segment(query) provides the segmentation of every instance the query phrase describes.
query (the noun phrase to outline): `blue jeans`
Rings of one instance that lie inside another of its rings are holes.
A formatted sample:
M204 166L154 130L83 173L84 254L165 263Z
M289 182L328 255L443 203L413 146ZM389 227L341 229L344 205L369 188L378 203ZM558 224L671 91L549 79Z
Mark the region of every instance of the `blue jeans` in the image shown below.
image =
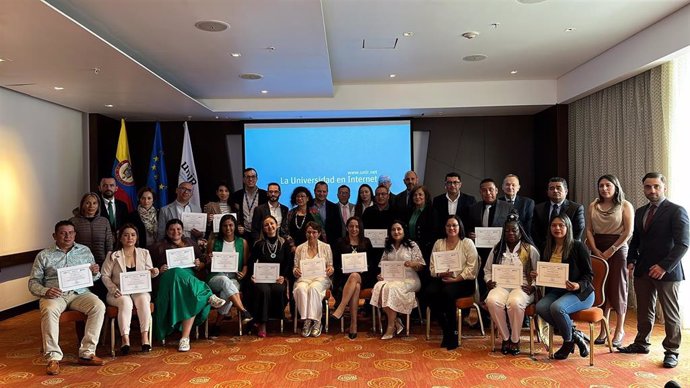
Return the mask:
M576 294L565 290L554 290L552 289L541 298L536 305L536 311L543 319L551 325L557 328L564 341L572 341L572 329L573 323L568 314L592 307L595 297L593 292L584 300L581 301Z

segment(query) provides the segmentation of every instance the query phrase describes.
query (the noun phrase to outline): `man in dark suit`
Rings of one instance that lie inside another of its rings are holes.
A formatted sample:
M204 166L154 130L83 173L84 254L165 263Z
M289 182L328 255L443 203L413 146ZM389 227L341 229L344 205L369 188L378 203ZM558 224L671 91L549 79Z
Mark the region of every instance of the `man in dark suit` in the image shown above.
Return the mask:
M499 200L505 201L513 207L517 212L519 216L521 225L522 225L527 235L531 237L532 219L535 205L534 201L530 198L517 195L520 189L520 184L518 176L514 174L507 174L504 179L502 186L503 196L499 197Z
M322 180L316 183L314 190L314 203L313 208L319 216L320 222L325 232L327 242L333 247L341 235L342 229L341 225L342 223L338 205L332 202L327 200L328 190L328 184Z
M406 213L407 209L413 205L412 200L412 189L418 185L418 175L413 171L411 170L406 172L403 181L406 187L406 189L395 196L394 202L394 206L397 212L404 214Z
M233 193L231 197L232 205L234 211L237 215L238 226L237 227L237 233L247 240L252 247L252 230L253 212L260 204L265 204L268 200L266 191L258 188L257 184L258 180L258 172L253 168L246 168L243 172L243 188Z
M100 215L108 219L113 233L116 234L119 227L123 225L128 214L128 209L127 204L115 198L114 194L118 189L115 178L111 177L105 177L100 180L99 186L99 190L101 197L101 204Z
M549 179L547 194L549 201L537 204L534 209L534 214L532 224L531 236L538 249L543 249L546 241L546 237L549 232L550 220L556 214L566 214L570 219L573 226L573 238L581 241L585 227L584 207L581 204L567 200L568 187L565 179L560 177L553 177Z
M278 222L279 226L278 235L288 239L287 214L289 210L286 206L279 203L281 192L281 186L277 183L273 182L268 184L267 189L268 202L264 204L259 205L254 211L252 222L251 234L253 241L257 241L261 235L262 227L262 222L265 217L272 214Z
M355 205L349 202L351 196L350 189L347 185L341 185L338 189L337 196L339 200L337 204L339 211L341 222L341 233L340 237L344 237L346 233L346 223L349 218L355 215Z
M685 279L681 260L687 251L689 243L689 223L687 211L682 207L665 199L666 179L661 173L647 173L643 179L643 191L650 203L636 210L633 234L630 244L627 259L628 271L634 271L634 283L637 305L637 334L633 343L617 350L623 353L649 353L649 341L655 318L657 296L664 314L665 338L662 343L665 353L663 364L665 368L677 367L679 350L681 343L681 324L679 310L679 293L680 281Z
M466 224L467 210L476 203L475 197L461 192L462 183L460 175L454 172L449 172L445 178L445 187L446 193L438 196L433 199L432 207L433 207L435 219L437 221L435 229L438 237L441 238L445 237L445 224L449 215L454 214L458 216Z

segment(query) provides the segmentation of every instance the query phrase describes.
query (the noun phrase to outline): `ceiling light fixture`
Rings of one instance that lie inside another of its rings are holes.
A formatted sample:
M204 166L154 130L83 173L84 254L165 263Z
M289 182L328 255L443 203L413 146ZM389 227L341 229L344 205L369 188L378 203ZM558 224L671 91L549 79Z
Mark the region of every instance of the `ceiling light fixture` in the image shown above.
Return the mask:
M197 21L194 25L197 29L208 32L220 32L230 28L230 24L220 21L208 20L206 21Z
M469 55L462 58L464 61L473 62L481 61L487 59L487 56L483 54L472 54L474 55Z
M237 57L241 57L241 53L238 53L234 52L229 54L232 55L230 56L237 58Z
M413 32L404 32L403 35L405 37L409 37L413 36Z
M239 76L241 79L250 80L258 80L263 78L263 75L256 73L242 73L244 74L240 74Z
M105 107L108 108L112 108L115 106L112 104L105 104Z
M57 91L64 90L64 87L58 86L54 86L53 89Z
M0 57L0 62L4 62L5 60L1 58Z
M398 75L396 74L389 74L390 79L391 78L394 78Z
M474 31L470 31L463 33L461 36L469 40L473 39L479 35L481 33Z
M268 90L261 90L261 94L267 94L268 92Z
M519 72L517 70L514 70L510 71L510 74L516 74Z
M577 29L573 27L569 27L565 29L564 32L572 32L576 30Z

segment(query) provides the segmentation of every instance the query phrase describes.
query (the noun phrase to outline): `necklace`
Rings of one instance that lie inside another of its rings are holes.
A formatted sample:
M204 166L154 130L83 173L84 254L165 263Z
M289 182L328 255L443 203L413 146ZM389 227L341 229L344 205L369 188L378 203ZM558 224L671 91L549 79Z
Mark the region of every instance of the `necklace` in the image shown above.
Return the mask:
M267 247L271 258L273 259L276 257L276 253L278 248L278 240L276 239L275 243L271 243L270 241L266 240L266 245Z
M301 230L306 220L306 215L302 216L302 221L303 222L299 223L298 218L300 217L297 213L295 216L295 224L298 229Z

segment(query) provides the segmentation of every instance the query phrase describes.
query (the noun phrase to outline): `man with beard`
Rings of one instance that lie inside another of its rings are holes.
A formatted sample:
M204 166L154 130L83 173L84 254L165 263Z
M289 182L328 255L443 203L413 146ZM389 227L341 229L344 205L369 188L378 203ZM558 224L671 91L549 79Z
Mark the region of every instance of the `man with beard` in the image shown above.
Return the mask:
M113 177L104 177L100 180L99 189L101 197L101 204L100 215L108 219L114 235L124 222L128 214L128 208L125 203L115 198L115 193L118 189L116 181Z
M257 241L260 237L263 221L266 216L271 215L277 220L279 226L278 233L279 236L288 239L287 214L289 210L286 206L279 203L281 192L281 186L277 183L273 182L268 184L267 189L268 202L257 207L254 211L252 222L251 233L253 241Z

